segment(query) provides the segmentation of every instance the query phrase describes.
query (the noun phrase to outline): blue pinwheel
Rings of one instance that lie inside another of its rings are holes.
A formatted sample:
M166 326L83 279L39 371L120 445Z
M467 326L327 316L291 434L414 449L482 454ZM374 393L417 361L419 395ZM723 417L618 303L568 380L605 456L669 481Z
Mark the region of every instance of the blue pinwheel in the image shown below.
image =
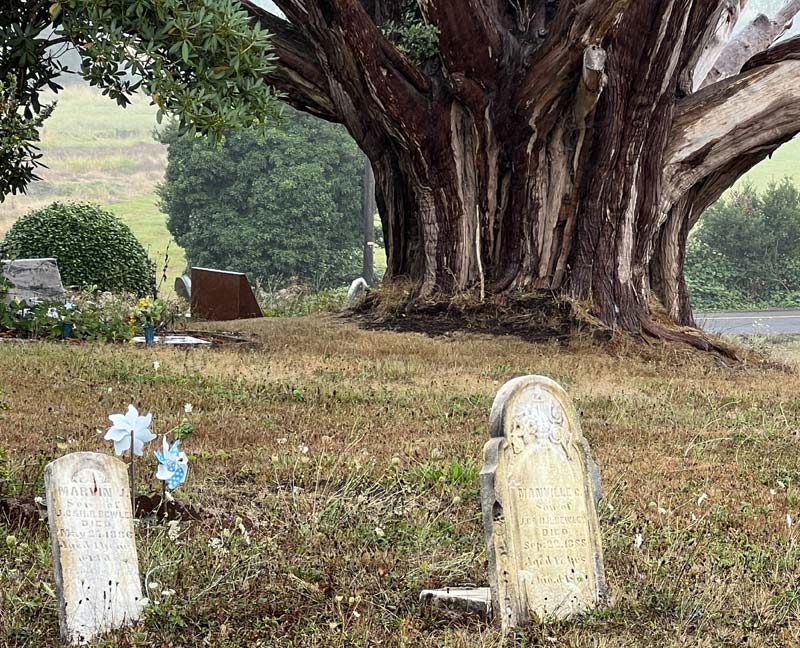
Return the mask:
M156 476L159 480L165 481L167 486L171 490L176 489L179 485L185 481L188 469L188 458L185 452L180 450L180 440L177 440L170 446L165 434L163 440L163 452L154 452L159 464Z

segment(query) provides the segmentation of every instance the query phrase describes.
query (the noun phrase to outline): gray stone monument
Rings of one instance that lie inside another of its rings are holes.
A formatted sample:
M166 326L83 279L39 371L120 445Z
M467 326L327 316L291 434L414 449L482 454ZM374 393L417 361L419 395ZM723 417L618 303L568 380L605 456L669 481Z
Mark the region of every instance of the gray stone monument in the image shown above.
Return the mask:
M126 464L112 456L89 452L67 454L47 465L45 472L48 517L52 548L61 638L67 644L83 644L112 629L135 622L139 617L145 602L141 588Z
M45 300L58 301L63 301L66 295L62 282L57 262L55 258L42 258L38 259L2 260L2 275L14 285L6 298L8 302L18 299L31 303Z
M183 275L175 279L174 285L174 289L178 297L179 297L187 301L191 301L191 279L188 275Z
M577 413L568 395L556 382L541 376L526 376L506 382L495 398L490 417L490 440L484 448L485 463L480 475L481 500L486 541L493 612L505 629L537 621L566 618L605 603L606 593L600 531L596 505L600 497L599 471L582 434Z

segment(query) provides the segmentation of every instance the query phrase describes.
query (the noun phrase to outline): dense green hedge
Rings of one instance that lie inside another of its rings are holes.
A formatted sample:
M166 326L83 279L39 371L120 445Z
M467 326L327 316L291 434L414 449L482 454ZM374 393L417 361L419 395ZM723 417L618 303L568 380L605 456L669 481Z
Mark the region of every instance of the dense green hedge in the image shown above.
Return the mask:
M733 192L706 211L689 239L685 272L693 307L698 310L742 309L780 307L800 307L800 191L788 180L771 185L759 195L751 186Z
M57 259L64 284L80 288L91 287L104 291L134 293L137 297L155 292L155 268L144 249L127 226L113 214L94 205L82 203L56 203L26 214L15 223L0 246L0 255L4 258L30 258L53 257Z

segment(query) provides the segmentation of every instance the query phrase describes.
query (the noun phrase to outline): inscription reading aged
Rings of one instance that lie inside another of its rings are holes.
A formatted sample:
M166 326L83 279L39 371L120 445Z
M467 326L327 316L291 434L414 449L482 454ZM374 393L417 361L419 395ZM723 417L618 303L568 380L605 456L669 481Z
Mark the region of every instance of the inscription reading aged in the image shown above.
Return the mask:
M45 478L61 636L64 643L79 644L88 642L95 636L138 619L143 605L126 467L120 460L106 455L86 452L67 455L49 464L45 472Z
M481 475L481 497L489 563L493 607L504 627L512 627L547 618L564 618L603 603L605 595L601 542L596 507L599 496L599 476L568 395L557 383L541 376L528 376L510 381L500 390L493 405L490 424L492 438L485 446L485 463Z

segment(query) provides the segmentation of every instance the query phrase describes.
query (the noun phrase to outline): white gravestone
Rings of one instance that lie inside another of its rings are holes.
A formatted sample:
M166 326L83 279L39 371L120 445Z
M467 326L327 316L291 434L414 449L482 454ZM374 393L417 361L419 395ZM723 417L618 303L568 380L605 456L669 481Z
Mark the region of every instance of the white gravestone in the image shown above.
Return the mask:
M126 464L112 456L89 452L68 454L48 464L45 471L48 517L52 548L61 637L66 644L83 644L100 634L135 621L139 618L144 602L140 580Z
M357 306L363 298L368 290L369 286L364 278L360 277L352 282L347 294L346 300L345 302L346 308L353 308Z
M606 594L600 531L596 505L600 497L599 472L580 429L578 416L567 394L556 382L542 376L525 376L506 383L496 396L490 418L490 440L484 448L485 463L480 475L482 508L489 566L489 576L493 611L505 629L537 621L566 618L605 603Z

